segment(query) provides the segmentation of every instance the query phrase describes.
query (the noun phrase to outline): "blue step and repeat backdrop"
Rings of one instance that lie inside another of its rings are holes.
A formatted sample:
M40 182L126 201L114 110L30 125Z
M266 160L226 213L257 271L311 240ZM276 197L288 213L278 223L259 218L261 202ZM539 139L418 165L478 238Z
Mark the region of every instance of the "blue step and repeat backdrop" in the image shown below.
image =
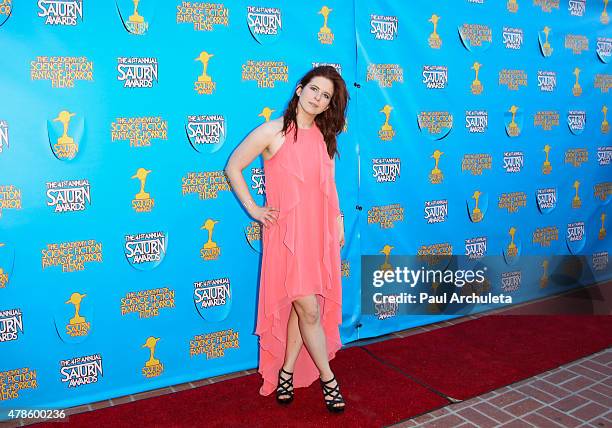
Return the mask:
M342 251L343 301L343 343L440 320L451 315L404 316L396 305L378 304L374 313L361 313L361 255L379 255L390 265L398 255L464 254L473 259L495 255L505 263L489 285L522 301L560 292L569 286L555 282L556 255L584 255L584 282L609 279L610 139L606 105L610 103L612 39L606 1L555 0L402 2L318 1L298 5L280 1L215 3L150 0L41 0L37 2L0 1L0 95L0 409L66 407L256 367L258 346L254 330L261 241L260 227L247 216L231 192L223 172L227 158L248 132L264 121L280 116L299 78L316 64L333 64L347 81L351 95L347 128L340 137L337 181L348 241ZM256 200L263 205L266 191L260 158L243 172Z

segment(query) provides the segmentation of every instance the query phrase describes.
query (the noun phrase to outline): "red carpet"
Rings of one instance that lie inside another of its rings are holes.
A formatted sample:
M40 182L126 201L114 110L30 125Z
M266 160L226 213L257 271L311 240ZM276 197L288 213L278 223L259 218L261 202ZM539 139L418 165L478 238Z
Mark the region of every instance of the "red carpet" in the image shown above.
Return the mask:
M364 347L376 357L394 366L438 391L453 398L464 400L535 375L612 346L612 316L529 316L505 315L501 316L488 316L417 335L375 343Z
M317 382L307 389L298 389L293 403L287 407L278 406L273 396L261 397L258 393L260 376L255 374L176 393L128 403L91 412L70 416L69 425L77 427L106 426L142 427L146 426L267 427L377 427L386 426L448 404L441 394L458 399L466 399L535 375L606 348L612 345L612 316L528 316L506 315L502 316L488 316L400 339L394 339L363 346L341 350L331 364L340 382L348 406L344 414L330 414L324 406L320 387ZM48 427L59 427L56 422Z
M150 426L178 427L182 426L231 427L381 427L442 406L448 403L445 399L402 376L395 370L378 362L362 349L357 347L340 351L331 364L340 384L347 403L347 410L342 414L332 414L325 408L321 388L317 382L308 388L296 390L294 402L287 407L280 407L273 396L263 397L257 393L261 382L259 374L233 379L194 389L120 405L86 413L70 416L68 423L74 427L111 426L141 427ZM51 428L61 426L54 423L47 425Z

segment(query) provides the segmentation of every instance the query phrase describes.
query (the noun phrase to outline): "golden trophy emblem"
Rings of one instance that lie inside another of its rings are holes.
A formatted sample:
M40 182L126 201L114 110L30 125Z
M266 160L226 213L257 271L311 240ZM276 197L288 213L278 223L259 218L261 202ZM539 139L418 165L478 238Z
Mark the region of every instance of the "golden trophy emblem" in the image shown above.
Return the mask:
M145 191L145 187L148 174L153 171L142 168L138 168L137 173L130 178L134 179L138 179L140 182L140 191L135 195L135 199L132 200L132 208L137 212L149 212L153 209L154 205L154 200L151 198L149 193Z
M333 10L326 6L323 6L317 13L322 15L324 20L323 25L320 29L318 35L318 40L323 44L333 44L334 36L331 29L327 26L329 14Z
M573 95L577 97L581 95L582 93L582 89L579 83L579 77L581 70L577 67L576 67L573 73L575 75L576 79L575 83L572 90Z
M207 230L208 234L208 241L204 244L200 250L200 257L206 261L215 260L219 257L221 252L221 248L212 240L213 232L215 225L219 222L211 219L207 219L201 227L200 230Z
M599 231L598 238L599 240L603 240L606 236L606 230L604 225L605 221L606 215L605 213L602 213L600 218L601 220L601 227Z
M550 174L552 170L552 166L549 160L549 154L551 147L549 144L545 145L543 150L545 153L545 160L542 166L542 173L546 175Z
M472 94L477 95L481 94L483 90L483 86L478 76L479 76L479 71L482 65L483 64L477 63L479 62L474 62L473 66L470 68L475 71L475 78L472 82L471 86L471 90Z
M549 262L546 258L542 263L543 273L541 277L540 278L540 288L546 288L549 279L548 276L548 270Z
M202 51L199 56L200 57L195 58L195 61L200 61L203 65L203 70L202 74L198 77L198 82L212 82L212 78L207 74L207 69L209 60L215 55L211 54L206 53L208 52L203 51Z
M148 360L145 364L145 367L151 367L160 365L160 361L154 357L156 345L160 338L156 338L152 336L147 338L146 342L141 346L144 348L148 348L150 352L150 356Z
M440 17L434 14L433 14L429 20L427 21L432 23L433 25L433 31L430 35L428 39L428 41L430 48L434 49L438 49L440 48L442 43L442 39L440 37L437 33L437 26L438 22L440 19Z
M575 190L575 195L572 201L572 208L573 208L577 209L581 207L582 202L578 194L578 190L580 185L580 181L576 180L573 185L573 186Z
M145 20L143 16L139 14L138 9L139 4L141 0L132 0L134 5L133 14L129 16L127 23L125 23L126 29L130 32L134 34L141 35L145 34L148 28L148 24Z
M607 120L607 113L608 109L607 106L604 105L601 110L603 114L603 120L601 124L601 131L604 135L605 134L609 132L609 124Z
M140 182L140 191L136 194L135 199L138 200L143 200L150 199L150 194L145 191L145 187L146 181L148 174L152 172L151 170L147 170L143 168L138 168L137 173L130 178L134 179L138 179Z
M134 7L133 14L129 17L129 21L130 23L139 24L143 24L144 22L144 17L142 16L138 13L138 7L140 0L133 0Z
M542 52L545 57L549 57L553 54L553 49L550 44L548 40L549 35L551 31L550 27L545 26L542 31L545 35L545 40L543 44L542 45Z
M53 147L58 158L63 159L73 159L78 152L78 144L75 143L73 138L68 135L69 124L72 117L76 115L75 113L71 113L65 110L64 110L59 113L57 117L52 120L55 122L60 122L63 127L63 134L57 139L57 143Z
M516 245L514 242L515 237L516 229L515 227L511 227L509 230L509 234L511 237L511 241L508 246L507 249L507 255L510 257L514 257L518 254L518 250Z
M606 9L607 9L608 1L609 0L603 0L604 6L604 8L600 17L600 22L605 25L607 25L609 22L609 16Z
M269 122L271 117L271 114L276 110L271 109L267 107L264 107L258 116L259 117L263 117L265 120L265 122Z
M393 270L393 266L389 263L390 252L394 247L389 245L385 245L381 251L379 252L385 254L385 258L384 263L380 266L380 270L385 271L389 270Z
M509 111L512 115L511 121L509 125L508 126L508 135L512 137L515 137L519 135L520 131L518 125L515 120L516 118L516 114L518 111L519 107L512 105Z
M69 300L64 303L69 304L73 304L75 308L75 315L70 319L69 324L72 325L82 324L86 323L85 317L81 316L79 313L82 300L87 295L76 292L71 295Z
M429 178L431 184L440 184L443 180L443 175L442 171L438 168L440 157L444 153L438 150L435 150L431 157L435 159L435 165L433 169L432 169L430 173Z
M389 105L385 105L379 112L385 114L385 121L380 130L379 131L379 138L384 141L391 141L394 136L395 136L395 132L393 128L389 123L390 115L391 111L393 108Z
M516 13L518 10L518 5L517 0L508 0L506 6L507 6L507 10L512 13Z
M198 57L193 60L202 62L203 69L202 73L198 77L197 81L195 83L195 89L197 93L201 95L206 94L208 95L212 93L215 88L215 84L212 79L207 72L208 66L210 59L215 55L202 51Z
M472 211L471 216L473 222L479 222L483 219L483 215L482 212L478 206L479 201L479 197L483 194L479 191L477 190L473 193L472 197L475 201L475 207Z
M5 273L3 269L3 268L0 267L0 288L5 288L7 283L8 283L9 278L8 277L8 273Z

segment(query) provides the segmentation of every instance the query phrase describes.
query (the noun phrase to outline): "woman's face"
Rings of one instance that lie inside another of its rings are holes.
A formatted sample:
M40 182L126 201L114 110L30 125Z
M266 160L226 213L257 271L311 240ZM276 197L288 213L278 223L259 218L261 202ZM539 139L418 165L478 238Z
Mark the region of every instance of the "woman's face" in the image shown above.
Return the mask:
M298 86L296 93L299 98L299 103L303 110L309 114L316 115L321 113L329 108L334 89L332 81L327 78L320 76L314 76L303 88Z

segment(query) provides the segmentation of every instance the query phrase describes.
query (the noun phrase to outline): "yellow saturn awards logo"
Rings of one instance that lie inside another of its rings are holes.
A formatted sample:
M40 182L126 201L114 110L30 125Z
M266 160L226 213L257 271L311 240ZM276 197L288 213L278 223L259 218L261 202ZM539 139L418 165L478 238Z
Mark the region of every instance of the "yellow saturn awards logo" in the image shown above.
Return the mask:
M78 153L79 148L78 144L74 140L74 138L68 135L69 125L72 117L77 114L65 110L61 110L57 117L52 120L55 122L60 122L63 128L62 135L57 138L56 144L53 145L54 152L61 161L65 159L69 160L74 159Z
M81 294L77 292L73 292L69 300L64 303L74 305L74 315L66 326L66 334L72 337L86 336L89 332L91 325L87 321L85 317L80 315L81 304L83 299L86 297L86 294Z
M215 55L210 54L203 50L198 57L193 60L202 62L203 69L202 73L198 77L194 84L194 90L200 95L204 94L208 95L212 94L216 87L216 83L212 79L207 73L209 61Z
M520 128L517 122L516 123L517 114L519 107L512 105L508 112L511 114L511 119L510 123L506 127L508 135L511 137L517 137L520 133Z
M550 145L546 144L544 147L543 151L545 152L545 160L542 166L542 173L546 175L550 174L552 170L552 166L550 161L549 160L549 154L552 147Z
M145 34L148 29L148 22L145 21L145 18L138 13L138 7L141 0L132 0L134 6L133 10L133 14L129 16L128 20L125 24L126 28L129 32L134 34L141 35Z
M208 239L207 241L200 250L200 257L206 261L215 260L219 258L221 251L221 249L213 239L213 231L218 221L207 219L201 227L200 229L208 231Z
M582 202L578 194L580 183L577 179L573 185L573 186L575 190L575 195L573 199L572 200L572 208L576 209L581 208L582 204Z
M506 252L508 256L512 258L517 256L518 252L518 250L517 246L514 241L515 239L515 235L517 230L515 227L511 227L508 232L511 238L511 240L506 249Z
M262 110L258 115L258 117L263 117L265 122L269 122L271 117L271 114L276 110L271 109L267 106L262 109Z
M473 66L470 68L475 71L475 77L471 85L471 90L472 94L476 95L480 95L481 94L483 90L483 86L480 80L479 79L479 73L480 69L483 65L477 62L474 62Z
M395 131L389 123L390 114L393 109L390 105L385 105L379 112L385 114L385 122L381 127L378 133L379 137L382 141L391 141L395 135Z
M478 205L480 197L483 194L478 190L477 190L473 193L472 197L475 201L475 205L473 209L472 209L470 213L470 217L473 222L478 222L482 221L483 217L483 214L481 210Z
M606 9L607 9L608 1L609 0L603 0L604 6L604 8L600 16L600 22L605 25L607 25L609 22L609 16Z
M553 54L553 49L549 41L549 36L552 30L547 26L545 26L542 31L541 33L544 34L544 41L542 41L542 38L540 33L539 36L539 41L541 49L541 51L544 57L549 57Z
M326 6L323 6L317 13L322 15L324 20L323 25L320 29L318 33L318 40L323 44L332 44L334 40L334 35L330 28L327 26L329 14L333 10Z
M604 223L605 223L606 215L605 213L602 213L600 217L601 223L601 227L599 231L598 238L599 240L603 240L606 236L606 231Z
M150 197L149 193L145 192L145 186L148 175L153 171L142 168L138 168L135 174L130 178L134 179L138 179L140 182L140 190L132 201L132 207L137 213L144 212L151 212L154 206L154 199Z
M440 158L443 153L439 150L435 150L432 155L431 158L435 159L435 166L431 171L429 175L429 179L431 184L438 184L442 183L444 177L442 172L439 168L439 162Z
M512 13L516 13L518 10L519 6L517 2L517 0L508 0L506 4L507 10Z
M605 105L602 107L603 119L600 129L601 129L601 133L605 134L609 132L610 127L608 122L607 119L607 113L608 109Z
M442 40L437 32L437 25L441 17L437 16L434 13L428 21L428 22L432 23L433 27L433 32L429 35L428 41L430 48L435 49L440 49L442 44Z
M580 84L579 83L579 78L581 70L577 67L576 66L573 73L576 78L575 82L573 86L572 91L573 95L577 97L581 95L582 93L582 88Z
M0 269L0 289L5 288L8 283L9 279L8 272L5 272L3 268L1 266Z
M391 251L394 247L387 244L380 251L380 253L384 254L385 258L383 263L380 267L379 269L383 271L385 271L389 270L389 271L393 270L393 266L390 264L389 259Z
M164 367L160 360L155 357L155 351L157 344L160 339L150 336L146 340L142 347L143 348L149 348L149 358L142 369L142 373L145 378L151 378L156 377L162 374Z

